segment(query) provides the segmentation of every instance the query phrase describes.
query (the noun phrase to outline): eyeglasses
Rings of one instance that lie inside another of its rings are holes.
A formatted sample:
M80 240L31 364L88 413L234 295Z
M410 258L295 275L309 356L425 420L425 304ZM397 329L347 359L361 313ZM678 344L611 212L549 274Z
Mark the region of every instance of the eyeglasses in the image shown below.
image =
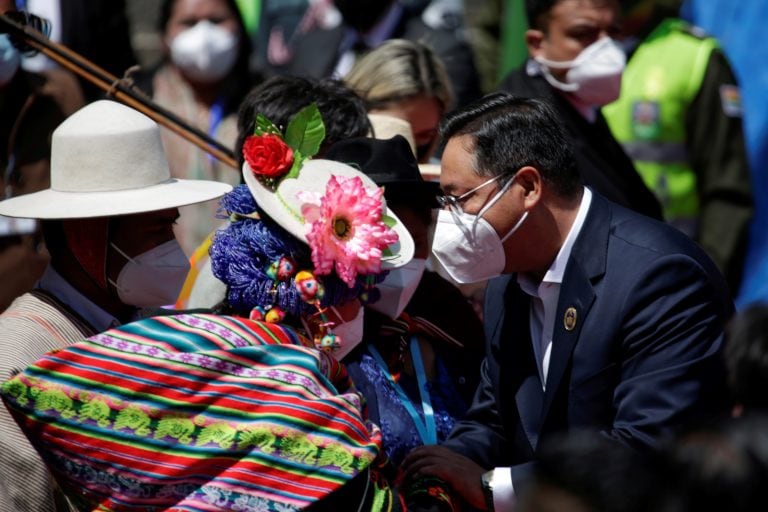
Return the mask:
M508 176L502 175L498 175L490 179L474 188L458 196L447 194L437 194L436 199L441 208L448 207L453 213L464 213L461 204L479 190L488 185Z

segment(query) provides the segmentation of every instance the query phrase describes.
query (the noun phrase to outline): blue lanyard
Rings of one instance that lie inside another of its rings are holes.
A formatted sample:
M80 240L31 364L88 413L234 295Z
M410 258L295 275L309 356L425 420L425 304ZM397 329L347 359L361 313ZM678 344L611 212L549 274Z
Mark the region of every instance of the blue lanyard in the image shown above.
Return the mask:
M210 110L209 125L208 134L213 137L224 116L224 101L220 98L212 105Z
M422 441L426 445L432 445L437 444L436 426L433 409L427 387L426 373L417 338L413 335L410 339L410 348L420 396L423 415L422 419L411 400L393 377L385 361L374 346L368 344L368 350L379 365L395 390L402 403L412 420Z
M224 117L224 100L220 97L212 106L210 112L208 133L211 138L215 139L215 134ZM210 154L206 154L209 164L215 163L216 159Z

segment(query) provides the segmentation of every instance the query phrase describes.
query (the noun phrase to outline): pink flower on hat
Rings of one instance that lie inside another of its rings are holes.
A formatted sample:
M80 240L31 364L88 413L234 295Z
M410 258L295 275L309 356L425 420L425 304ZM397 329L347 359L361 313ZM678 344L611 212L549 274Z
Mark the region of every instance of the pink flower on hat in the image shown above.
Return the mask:
M316 274L323 275L330 273L335 268L337 274L349 287L353 286L357 274L375 274L380 272L382 255L387 246L398 241L398 235L383 222L383 189L367 190L359 177L332 176L328 182L324 196L317 201L302 194L302 200L309 200L302 207L302 213L309 228L307 239L311 249Z

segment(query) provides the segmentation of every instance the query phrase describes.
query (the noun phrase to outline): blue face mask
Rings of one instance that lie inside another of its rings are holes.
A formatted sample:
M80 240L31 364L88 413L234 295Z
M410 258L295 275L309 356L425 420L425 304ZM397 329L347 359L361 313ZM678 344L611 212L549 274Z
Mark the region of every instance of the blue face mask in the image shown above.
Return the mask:
M20 63L20 56L19 52L12 44L8 35L6 34L0 34L0 86L3 86L10 82L18 70Z

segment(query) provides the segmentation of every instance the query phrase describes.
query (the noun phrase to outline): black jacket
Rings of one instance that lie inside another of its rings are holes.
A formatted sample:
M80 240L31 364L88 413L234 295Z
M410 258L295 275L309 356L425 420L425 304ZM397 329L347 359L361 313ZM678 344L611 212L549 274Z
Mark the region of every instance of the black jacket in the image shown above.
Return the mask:
M602 115L598 112L594 123L589 122L560 94L543 77L527 75L524 67L510 73L502 82L500 89L519 96L549 100L557 110L573 145L577 166L585 184L612 201L648 216L661 220L662 214L660 206L654 195L646 186L629 158L611 133Z

